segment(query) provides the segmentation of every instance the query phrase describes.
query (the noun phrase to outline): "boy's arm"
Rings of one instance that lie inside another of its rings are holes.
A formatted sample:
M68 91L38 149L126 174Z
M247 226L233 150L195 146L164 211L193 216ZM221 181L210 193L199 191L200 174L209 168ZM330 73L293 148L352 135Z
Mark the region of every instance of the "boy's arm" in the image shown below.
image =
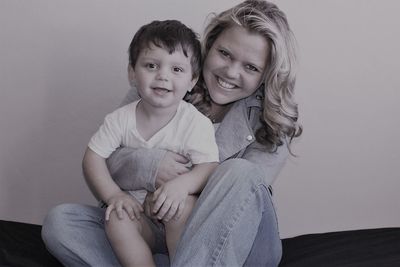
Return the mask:
M209 176L214 170L218 166L218 162L212 162L210 163L203 163L194 165L192 169L188 172L184 174L180 175L175 178L177 184L178 184L188 192L188 194L196 194L200 193L206 184Z
M107 167L105 159L100 156L89 148L87 148L82 162L85 179L90 189L96 198L105 202L108 206L106 213L105 219L108 220L112 210L116 210L118 216L121 220L123 217L124 209L131 219L140 217L140 212L143 212L141 205L126 193L122 191L112 179Z
M112 179L107 168L105 159L100 156L89 148L87 148L83 160L82 165L85 179L90 189L96 198L105 202L109 199L114 195L122 191L118 186Z

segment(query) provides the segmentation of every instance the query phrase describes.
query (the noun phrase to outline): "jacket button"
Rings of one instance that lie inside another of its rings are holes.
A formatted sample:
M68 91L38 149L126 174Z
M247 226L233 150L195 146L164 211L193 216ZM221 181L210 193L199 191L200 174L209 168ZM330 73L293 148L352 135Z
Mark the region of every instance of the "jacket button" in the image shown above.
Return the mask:
M248 135L246 138L247 141L252 141L253 140L253 136L252 135Z

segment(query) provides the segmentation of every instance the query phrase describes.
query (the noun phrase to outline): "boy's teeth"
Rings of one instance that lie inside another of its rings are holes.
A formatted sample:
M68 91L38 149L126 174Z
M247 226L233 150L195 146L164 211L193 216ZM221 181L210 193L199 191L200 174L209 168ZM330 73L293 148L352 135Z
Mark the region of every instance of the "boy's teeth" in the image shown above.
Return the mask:
M216 79L218 80L219 85L225 88L230 89L232 89L236 86L233 84L229 83L225 81L220 78Z

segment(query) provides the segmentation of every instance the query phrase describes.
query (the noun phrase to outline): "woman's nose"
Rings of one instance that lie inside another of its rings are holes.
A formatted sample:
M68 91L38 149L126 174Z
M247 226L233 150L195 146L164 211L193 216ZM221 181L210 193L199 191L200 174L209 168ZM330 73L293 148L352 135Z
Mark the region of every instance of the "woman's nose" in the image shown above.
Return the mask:
M238 63L233 63L231 64L226 66L226 70L225 70L227 78L229 78L234 79L239 77L240 75L240 64Z

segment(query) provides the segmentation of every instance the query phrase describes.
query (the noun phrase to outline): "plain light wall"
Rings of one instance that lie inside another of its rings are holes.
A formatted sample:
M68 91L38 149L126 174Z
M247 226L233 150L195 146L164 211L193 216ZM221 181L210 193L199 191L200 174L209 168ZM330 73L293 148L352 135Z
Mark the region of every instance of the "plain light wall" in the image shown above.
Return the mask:
M128 89L127 74L127 48L134 33L143 24L155 19L179 19L201 33L208 14L213 11L218 12L239 2L230 0L204 1L171 0L167 1L82 1L74 0L52 1L48 0L26 1L2 0L0 6L0 219L41 224L46 213L52 207L63 202L96 203L85 183L81 171L81 160L88 141L107 113L117 107ZM289 160L274 187L274 196L282 237L318 232L380 227L400 226L399 195L400 131L400 98L399 51L400 43L399 32L400 20L396 18L400 3L395 0L369 0L277 1L276 2L285 12L299 43L300 65L296 93L305 134L293 145L293 152L299 156Z

